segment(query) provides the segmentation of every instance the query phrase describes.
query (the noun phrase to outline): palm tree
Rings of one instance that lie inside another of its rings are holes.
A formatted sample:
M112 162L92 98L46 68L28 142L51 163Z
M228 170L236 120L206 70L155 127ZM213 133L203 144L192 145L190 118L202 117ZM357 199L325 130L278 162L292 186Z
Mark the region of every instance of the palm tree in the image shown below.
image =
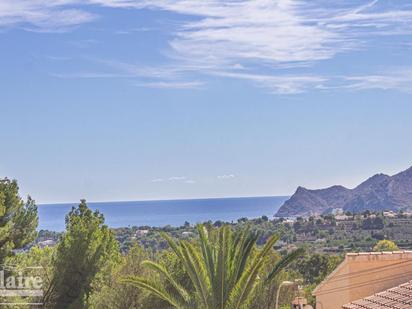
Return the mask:
M270 281L293 260L303 253L303 249L298 249L284 257L274 266L269 274L262 278L260 271L268 261L267 257L280 236L276 235L269 238L261 250L256 250L256 242L259 237L259 233L253 233L248 229L235 233L227 225L220 228L215 233L211 233L202 225L197 225L199 237L198 244L182 240L177 243L166 234L162 234L176 256L180 259L193 287L193 292L183 287L162 265L151 261L143 261L144 264L162 276L167 283L167 287L156 280L132 276L124 278L123 282L145 289L161 298L175 308L184 309L188 308L207 309L235 309L246 308L251 299L255 287L260 280Z

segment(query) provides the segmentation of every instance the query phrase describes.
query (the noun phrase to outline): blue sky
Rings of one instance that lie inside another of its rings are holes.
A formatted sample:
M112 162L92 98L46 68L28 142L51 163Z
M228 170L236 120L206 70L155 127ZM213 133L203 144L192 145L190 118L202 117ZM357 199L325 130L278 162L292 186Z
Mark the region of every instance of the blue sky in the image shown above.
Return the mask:
M258 0L254 1L130 0L1 0L0 5L0 176L19 179L23 194L29 193L39 202L69 202L84 198L93 201L267 195L291 195L299 184L314 189L337 183L352 187L376 172L394 173L412 165L412 1L336 1Z

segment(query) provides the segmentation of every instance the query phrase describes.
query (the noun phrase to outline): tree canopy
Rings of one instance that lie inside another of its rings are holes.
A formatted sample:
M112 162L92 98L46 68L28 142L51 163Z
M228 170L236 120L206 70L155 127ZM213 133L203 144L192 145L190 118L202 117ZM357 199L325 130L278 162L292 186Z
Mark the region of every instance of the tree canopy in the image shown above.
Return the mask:
M195 242L183 240L176 242L166 234L163 235L175 256L182 261L183 268L189 277L193 290L190 290L179 282L172 273L161 264L146 260L143 264L156 272L168 283L167 287L156 279L131 276L125 278L124 282L149 291L176 308L231 309L247 308L252 299L253 292L259 281L269 282L282 270L298 256L303 253L301 248L287 255L272 267L270 271L263 277L260 271L267 263L269 254L275 244L279 239L278 235L271 236L260 250L256 248L256 242L259 237L258 233L253 233L246 229L234 233L229 226L225 225L216 230L209 230L199 224L197 228L199 239Z
M397 245L392 241L388 240L381 240L374 246L373 251L377 252L392 251L398 251L399 249Z
M92 283L99 272L114 263L119 259L119 249L113 233L104 223L104 216L98 212L93 212L87 207L85 199L80 204L77 208L73 208L66 218L66 231L61 238L57 248L54 273L53 288L52 298L46 301L53 303L55 308L85 308L88 297L92 290Z
M29 195L26 202L20 197L18 183L14 180L9 180L8 178L0 180L0 263L3 263L5 258L14 250L22 248L34 240L37 234L36 230L38 223L37 207L34 201Z

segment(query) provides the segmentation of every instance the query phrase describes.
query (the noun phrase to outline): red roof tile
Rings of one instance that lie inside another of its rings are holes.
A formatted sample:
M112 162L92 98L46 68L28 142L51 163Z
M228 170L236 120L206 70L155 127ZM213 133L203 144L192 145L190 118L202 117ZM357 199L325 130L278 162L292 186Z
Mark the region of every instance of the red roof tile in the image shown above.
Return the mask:
M399 286L392 288L369 297L352 302L343 306L343 309L412 309L412 280Z

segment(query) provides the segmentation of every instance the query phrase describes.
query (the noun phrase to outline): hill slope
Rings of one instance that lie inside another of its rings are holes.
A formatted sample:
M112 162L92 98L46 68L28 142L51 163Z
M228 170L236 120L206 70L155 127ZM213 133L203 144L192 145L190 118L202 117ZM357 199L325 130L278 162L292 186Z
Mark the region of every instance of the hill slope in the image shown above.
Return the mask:
M397 211L401 210L412 209L412 167L393 176L378 174L370 178L353 189L349 189L342 186L333 186L329 188L317 190L311 190L301 187L298 188L291 198L284 203L276 214L279 217L304 216L319 215L335 208L341 208L345 211L356 212L362 212L366 210L376 211L387 210L392 210Z

